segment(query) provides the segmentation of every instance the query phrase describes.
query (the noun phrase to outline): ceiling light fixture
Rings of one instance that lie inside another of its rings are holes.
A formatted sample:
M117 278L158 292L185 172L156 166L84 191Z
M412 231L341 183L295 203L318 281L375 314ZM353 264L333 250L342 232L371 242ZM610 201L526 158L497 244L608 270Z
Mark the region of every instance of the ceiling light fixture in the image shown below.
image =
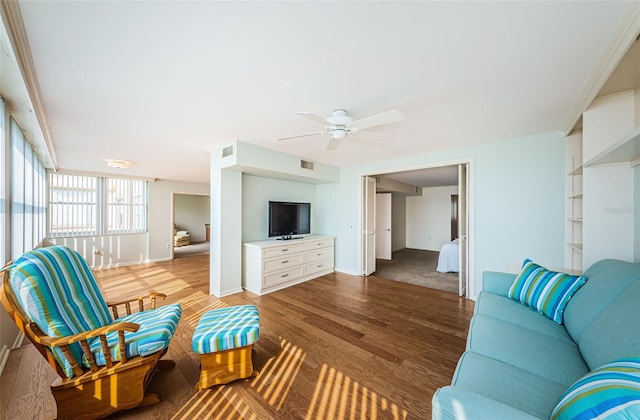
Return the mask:
M129 167L132 163L128 161L120 160L106 159L107 163L108 166L111 167L115 168L124 169L129 168Z

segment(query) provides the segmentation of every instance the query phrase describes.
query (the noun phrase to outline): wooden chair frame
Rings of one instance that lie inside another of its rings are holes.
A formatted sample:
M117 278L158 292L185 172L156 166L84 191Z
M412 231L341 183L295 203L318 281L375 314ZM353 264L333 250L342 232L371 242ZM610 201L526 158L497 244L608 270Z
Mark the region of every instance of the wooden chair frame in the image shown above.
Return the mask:
M159 360L166 353L166 349L145 357L138 356L131 358L126 358L124 331L134 332L139 329L139 324L127 322L115 322L111 325L74 335L60 338L48 336L34 323L29 321L16 301L9 280L9 262L2 270L2 281L0 285L0 301L21 332L25 335L60 376L51 385L51 390L56 402L58 419L88 419L101 418L117 411L159 403L158 394L145 394L147 387L156 369L170 368L176 365L172 360ZM166 294L152 293L138 298L106 304L111 308L115 320L119 317L118 307L124 306L127 315L132 313L131 304L137 302L139 311L144 311L144 300L150 300L151 309L155 309L157 299L166 299ZM59 347L74 371L74 377L68 379L48 347ZM95 337L99 337L106 362L106 366L97 366L87 340ZM107 344L106 333L117 332L119 337L119 347L122 360L113 361ZM67 347L74 343L80 343L84 355L90 365L89 369L79 365Z

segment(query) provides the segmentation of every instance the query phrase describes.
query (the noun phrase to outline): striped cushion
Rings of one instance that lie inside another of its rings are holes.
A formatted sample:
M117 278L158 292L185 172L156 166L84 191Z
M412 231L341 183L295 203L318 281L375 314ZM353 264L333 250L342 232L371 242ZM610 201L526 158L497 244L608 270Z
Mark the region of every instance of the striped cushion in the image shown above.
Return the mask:
M29 321L34 322L46 334L53 337L65 337L108 325L112 322L112 318L91 270L81 256L75 251L62 246L55 246L29 251L16 260L10 268L10 282L18 302ZM58 347L54 347L52 353L68 377L73 377L73 370ZM79 343L68 346L76 359L81 361L82 353Z
M132 314L119 318L114 322L131 322L141 325L137 332L125 332L125 338L127 357L146 356L167 348L180 319L182 311L181 306L177 304L172 304L155 309ZM92 352L98 365L105 365L106 361L102 352L99 337L95 337L89 341ZM114 332L106 335L113 360L120 360L121 358L118 342L118 333ZM89 367L88 361L84 360L85 366Z
M566 305L573 295L585 282L587 278L583 276L575 276L563 273L550 271L541 266L534 263L528 259L524 259L522 270L515 280L507 293L507 297L518 301L531 307L559 324L562 323L563 312Z
M246 305L226 308L216 309L206 312L199 321L194 332L192 343L194 353L205 354L242 347L252 344L258 340L259 336L259 317L257 308L253 305Z
M576 420L600 418L617 419L640 419L640 357L626 359L622 359L605 365L590 372L570 387L563 395L552 413L552 420L572 419Z

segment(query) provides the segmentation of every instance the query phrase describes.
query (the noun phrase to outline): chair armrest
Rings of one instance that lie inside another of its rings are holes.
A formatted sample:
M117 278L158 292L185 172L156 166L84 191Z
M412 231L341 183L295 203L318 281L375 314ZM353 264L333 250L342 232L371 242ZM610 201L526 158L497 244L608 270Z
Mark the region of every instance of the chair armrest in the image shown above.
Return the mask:
M156 302L158 298L162 300L166 299L166 295L161 293L153 292L150 294L127 300L115 302L107 302L108 307L110 307L112 311L114 318L115 319L119 318L119 314L118 307L124 304L126 314L131 316L131 303L136 302L138 303L138 311L140 312L144 311L144 300L149 299L151 303L151 309L156 309Z
M45 334L33 323L27 325L26 328L30 330L35 341L40 344L50 347L59 347L105 335L111 332L117 332L121 331L134 332L140 328L139 324L127 322L118 322L107 326L74 335L63 337L52 337Z
M515 274L489 271L485 271L483 274L483 291L484 291L503 296L505 296L517 276Z

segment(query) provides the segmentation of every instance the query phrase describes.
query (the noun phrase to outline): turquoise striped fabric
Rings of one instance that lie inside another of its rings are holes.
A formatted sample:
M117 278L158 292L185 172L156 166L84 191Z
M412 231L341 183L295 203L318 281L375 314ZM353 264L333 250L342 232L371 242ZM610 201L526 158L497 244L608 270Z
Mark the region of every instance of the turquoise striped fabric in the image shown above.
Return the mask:
M507 297L511 298L531 307L561 325L563 318L563 310L575 292L586 282L587 278L583 276L576 276L558 272L550 271L526 258L521 271L507 293Z
M216 309L206 312L199 321L194 332L192 343L194 353L205 354L242 347L255 343L259 337L259 318L257 306L251 305L242 305L226 308Z
M130 322L140 324L140 329L135 332L125 332L125 338L127 357L140 356L146 356L167 348L175 332L183 310L179 304L172 304L155 309L132 314L117 319L117 322ZM90 348L98 365L105 365L106 361L102 352L99 336L89 341ZM107 334L108 345L111 349L111 356L113 360L120 360L121 356L118 343L118 336L115 332ZM88 367L88 363L85 359L84 363Z
M36 323L43 332L52 337L65 337L109 325L114 321L98 286L92 271L79 253L64 246L55 246L29 251L15 261L10 268L10 281L18 302L30 321ZM128 356L147 355L167 347L169 341L173 335L181 315L180 305L170 305L154 310L131 315L117 320L144 323L136 333L125 333ZM74 371L58 347L52 347L51 351L68 378L74 377ZM68 347L80 365L89 366L84 357L79 343L74 343ZM117 333L108 334L109 343L117 349ZM105 364L104 355L94 350L97 364ZM99 337L89 341L93 349L99 345ZM116 361L121 358L117 354Z
M92 272L84 260L77 252L62 246L54 246L30 251L18 258L10 267L10 281L18 302L31 322L35 322L45 334L54 337L65 337L108 325L112 322L112 317L98 287ZM68 377L73 377L73 370L59 348L52 348L52 353ZM79 343L69 346L76 360L81 360L83 354Z
M633 358L623 359L605 365L590 372L570 387L563 395L551 415L551 420L564 420L611 419L640 419L640 357Z

